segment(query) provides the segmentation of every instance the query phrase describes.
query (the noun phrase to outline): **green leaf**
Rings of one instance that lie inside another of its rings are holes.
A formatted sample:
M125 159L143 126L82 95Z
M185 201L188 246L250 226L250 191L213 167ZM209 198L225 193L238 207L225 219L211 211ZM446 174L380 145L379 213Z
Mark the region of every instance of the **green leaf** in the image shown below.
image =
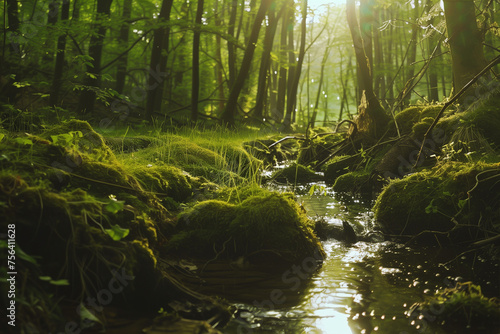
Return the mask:
M468 201L468 199L463 199L465 200L459 200L458 205L459 208L461 209L465 206Z
M126 237L129 233L130 232L129 229L124 229L117 225L112 225L112 228L110 229L105 229L106 232L113 240L118 241Z
M26 261L36 265L37 263L35 259L31 256L24 252L20 247L16 245L16 253L19 258Z
M43 281L50 281L53 279L49 276L39 276L39 279Z
M437 213L438 211L438 207L434 205L433 206L434 198L430 203L425 209L425 211L427 214L432 213Z
M66 279L61 279L59 280L52 280L51 279L50 284L58 286L66 286L70 285L68 280Z
M106 205L105 208L107 211L113 214L115 214L122 210L123 210L125 201L119 201L111 199Z
M33 143L30 139L23 137L18 137L14 139L15 142L22 145L33 145Z
M2 141L5 136L4 134L0 133L0 143Z
M100 320L91 312L87 309L83 303L80 303L80 308L79 306L80 312L80 314L79 314L81 321L81 323L85 324L94 323L98 323L102 324Z

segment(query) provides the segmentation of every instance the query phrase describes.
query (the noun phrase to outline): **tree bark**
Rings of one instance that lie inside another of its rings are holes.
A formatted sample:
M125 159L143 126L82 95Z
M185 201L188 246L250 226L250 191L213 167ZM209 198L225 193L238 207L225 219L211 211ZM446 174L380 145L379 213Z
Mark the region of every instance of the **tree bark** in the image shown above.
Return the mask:
M292 121L292 116L294 113L296 107L297 93L301 71L305 55L306 33L307 6L307 0L302 0L302 9L301 32L301 36L299 52L297 64L294 68L292 76L291 86L287 95L287 105L286 112L283 124L284 124L286 130L290 130Z
M124 0L123 5L123 10L122 17L123 21L120 29L120 33L119 37L118 42L120 46L120 50L126 50L128 46L129 41L130 23L127 21L131 19L132 5L132 0ZM125 85L128 61L128 52L117 61L116 87L116 91L121 94L123 93Z
M229 37L227 42L228 52L228 60L229 82L229 87L233 86L236 79L236 47L235 43L230 38L236 40L235 31L236 18L237 14L238 4L238 0L232 0L231 4L231 9L229 21L228 26L228 35Z
M292 10L287 6L283 22L282 23L280 35L280 63L278 81L278 87L277 100L276 113L273 113L273 116L276 120L281 122L284 116L285 112L287 84L287 79L288 71L287 67L283 65L287 56L286 50L287 48L287 42L289 22L290 14L288 12Z
M476 75L486 66L486 61L484 55L481 35L477 27L474 0L465 0L461 1L451 0L444 0L444 6L449 45L451 50L454 91L459 91Z
M357 133L371 140L378 138L384 132L389 119L382 107L378 99L374 93L372 83L372 75L369 66L369 62L364 49L364 44L362 40L356 16L355 7L355 0L347 0L346 7L347 20L354 44L355 54L359 67L362 85L365 89L363 92L360 105L358 109L358 116L356 121L358 130Z
M234 126L235 116L237 110L238 98L248 75L255 49L262 23L265 17L265 15L273 0L262 0L255 18L252 29L244 55L239 72L234 84L231 89L230 94L222 115L222 122L229 126Z
M198 0L197 7L195 22L195 27L193 36L192 61L192 79L191 102L191 120L194 124L198 118L198 110L200 78L200 65L199 60L200 38L203 10L204 4L204 0Z
M165 71L166 67L166 62L162 60L162 52L168 49L168 36L170 32L169 28L165 26L161 26L154 31L153 44L149 69L148 88L145 119L150 120L155 112L161 112L161 103L163 90L161 88L164 83L166 75ZM173 0L163 0L158 19L160 24L166 24L170 19L170 14L173 3Z
M66 42L66 33L64 32L58 37L57 46L56 62L55 63L54 72L51 91L49 102L50 106L54 106L58 104L60 91L62 84L62 79L64 67L64 63ZM69 17L70 7L70 0L63 0L61 8L61 23L64 24L68 21Z
M90 87L99 88L101 83L101 63L104 39L107 28L101 21L109 19L110 11L112 0L98 0L97 3L96 20L97 22L92 29L97 32L91 36L89 44L89 56L93 59L91 63L92 65L87 66L87 73L89 73L84 80L84 85ZM96 98L96 93L92 88L88 89L84 88L81 93L78 107L78 111L85 113L92 114L94 110L94 106Z
M405 85L405 89L410 89L413 85L413 80L415 69L414 64L416 60L417 42L420 26L418 22L419 16L419 0L414 0L412 33L411 35L410 48L407 60L407 66L408 70L407 75L407 82ZM406 96L404 101L403 106L409 106L411 99L411 91Z

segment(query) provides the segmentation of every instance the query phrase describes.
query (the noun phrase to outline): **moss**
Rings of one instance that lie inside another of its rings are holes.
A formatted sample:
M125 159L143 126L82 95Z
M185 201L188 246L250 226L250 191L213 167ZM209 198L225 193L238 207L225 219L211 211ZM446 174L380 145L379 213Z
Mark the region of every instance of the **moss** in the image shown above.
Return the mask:
M186 200L192 193L192 187L188 179L188 175L186 173L175 167L162 164L158 164L160 165L134 166L129 169L133 176L138 180L142 187L145 190L157 193L161 196L168 196L179 202Z
M497 130L500 129L500 94L492 94L489 98L482 100L466 112L463 118L466 125L472 125L476 127L481 131L483 136L494 144L496 148L500 148L500 131Z
M372 190L372 187L370 179L371 177L371 171L361 170L360 171L350 172L342 175L337 178L333 186L333 190L338 193L361 194L371 194Z
M344 155L346 156L337 156L330 160L326 165L324 176L327 183L333 184L339 176L354 170L356 165L360 163L362 159L359 155L350 156Z
M410 107L403 110L395 115L395 119L398 125L401 134L407 134L411 132L412 126L420 120L421 113L423 109L420 105L419 107Z
M316 181L322 178L310 168L299 164L293 164L285 168L274 173L273 178L279 181L286 181L292 183L306 183Z
M429 298L424 302L416 304L413 309L417 314L410 314L417 317L421 314L429 314L431 311L436 317L438 322L444 325L445 328L452 327L458 325L462 327L468 327L472 326L477 329L484 330L493 328L497 326L500 315L500 300L496 298L487 298L481 291L481 287L473 284L469 282L458 283L456 287L450 288L437 292L433 297ZM440 313L435 312L437 305Z
M310 138L301 142L297 159L297 163L305 165L314 165L328 158L331 152L331 148L333 147L344 138L343 134L314 135L317 133L312 132Z
M112 151L106 144L102 136L93 129L88 122L74 119L69 121L61 123L48 129L40 135L41 137L49 140L54 141L54 137L61 135L67 135L73 132L80 132L81 136L77 135L73 135L71 139L66 140L66 146L76 145L79 151L88 155L92 156L93 159L100 161L115 161L116 159Z
M288 196L279 193L267 192L267 194L248 197L239 204L233 204L216 200L205 201L183 213L179 219L178 232L173 237L169 246L170 251L200 258L212 258L216 256L223 256L234 258L241 256L250 256L257 253L267 252L278 254L285 261L292 262L302 259L306 256L311 256L318 251L323 254L322 248L312 231L312 223L302 211L296 202Z
M477 224L477 220L482 221L483 226L489 226L485 219L480 217L486 215L484 203L488 203L493 207L498 206L498 196L491 197L491 193L481 192L477 189L473 197L469 191L476 185L476 176L483 171L487 170L496 173L499 169L498 164L468 163L449 162L443 165L439 165L432 169L419 172L399 180L391 181L384 189L377 199L373 209L377 223L381 226L386 233L397 235L415 235L427 230L434 231L450 232L455 225L452 220L467 224ZM475 238L471 235L445 234L446 237L470 240Z
M435 119L431 117L424 117L418 122L413 125L412 130L412 136L416 138L423 138L425 134Z

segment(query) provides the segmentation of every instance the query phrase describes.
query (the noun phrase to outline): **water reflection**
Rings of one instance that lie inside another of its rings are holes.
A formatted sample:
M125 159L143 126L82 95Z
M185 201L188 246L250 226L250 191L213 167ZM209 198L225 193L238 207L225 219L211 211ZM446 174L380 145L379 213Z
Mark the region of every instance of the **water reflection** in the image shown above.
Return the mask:
M450 249L422 248L416 249L388 242L371 243L359 242L350 246L336 240L327 240L323 244L327 257L322 266L304 286L294 305L288 305L270 310L261 309L247 304L240 304L239 308L248 310L247 317L240 317L231 323L225 333L333 333L337 334L396 333L402 334L417 333L477 333L474 329L444 330L437 325L433 317L409 319L406 314L412 305L438 290L453 286L456 282L471 280L482 286L485 295L498 295L499 283L499 265L471 255L456 258L456 251ZM308 188L301 188L303 195L298 195L298 200L312 217L316 215L325 217L330 224L341 224L341 220L347 220L355 227L357 234L372 228L372 215L369 209L371 203L354 200L340 202L336 200L330 190L326 188L327 196L317 194L307 195Z

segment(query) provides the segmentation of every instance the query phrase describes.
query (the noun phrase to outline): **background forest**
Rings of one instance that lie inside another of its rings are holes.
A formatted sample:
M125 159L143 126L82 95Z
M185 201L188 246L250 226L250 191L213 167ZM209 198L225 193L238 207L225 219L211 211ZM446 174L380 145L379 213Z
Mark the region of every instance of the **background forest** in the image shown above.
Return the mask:
M165 0L27 1L4 1L2 62L0 66L2 103L13 106L17 113L37 109L36 114L63 118L70 113L102 124L157 119L183 124L193 121L221 120L230 124L240 121L282 129L292 125L327 125L355 114L360 97L360 88L352 40L347 23L344 3L336 2L276 0L258 1ZM374 92L387 110L400 110L409 105L441 101L450 96L453 84L450 52L442 3L430 0L392 1L362 0L358 13L365 51L371 67ZM479 31L484 41L484 54L491 61L500 46L498 22L498 2L491 0L475 1ZM4 105L4 115L12 110Z

